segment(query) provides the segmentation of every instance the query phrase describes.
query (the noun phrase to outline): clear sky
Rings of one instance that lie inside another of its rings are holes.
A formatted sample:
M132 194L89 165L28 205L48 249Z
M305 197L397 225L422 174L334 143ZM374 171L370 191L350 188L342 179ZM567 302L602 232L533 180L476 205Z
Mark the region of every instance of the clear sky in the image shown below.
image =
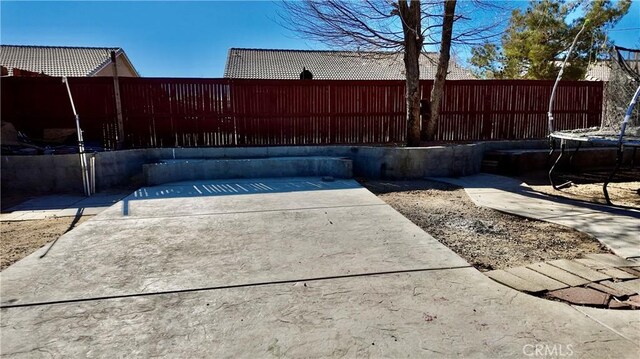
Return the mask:
M10 1L2 0L0 4L0 43L18 45L122 47L143 77L222 77L228 49L232 47L305 49L327 49L323 44L304 41L277 23L279 6L273 1L252 1L140 2L119 1L101 2L56 2ZM640 47L640 0L635 0L629 13L615 28L611 35L618 45L629 47Z

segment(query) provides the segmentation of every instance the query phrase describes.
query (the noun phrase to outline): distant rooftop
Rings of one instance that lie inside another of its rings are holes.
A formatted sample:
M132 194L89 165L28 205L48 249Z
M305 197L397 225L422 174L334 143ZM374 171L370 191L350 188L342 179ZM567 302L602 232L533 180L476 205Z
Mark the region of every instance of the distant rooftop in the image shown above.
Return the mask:
M384 52L319 51L309 50L246 49L240 48L230 48L228 55L224 77L231 78L254 79L298 79L304 67L312 73L314 79L337 80L400 80L405 79L405 73L402 53ZM421 79L433 79L436 73L438 53L423 53L419 59ZM476 79L469 71L460 66L452 59L449 64L447 80Z
M114 50L119 58L124 58L131 69L134 76L140 76L137 72L126 56L121 48L113 47L76 47L9 45L0 45L0 65L7 67L11 73L11 68L16 68L45 74L51 76L73 76L78 77L95 76L101 70L110 64L110 52Z
M585 80L592 81L609 81L610 67L608 59L607 61L599 61L589 64L585 76Z

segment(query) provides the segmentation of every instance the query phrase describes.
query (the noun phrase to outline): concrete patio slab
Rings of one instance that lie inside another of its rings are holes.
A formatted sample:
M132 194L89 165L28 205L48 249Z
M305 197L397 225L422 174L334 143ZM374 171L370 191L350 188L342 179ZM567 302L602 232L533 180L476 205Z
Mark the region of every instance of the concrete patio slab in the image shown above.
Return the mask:
M136 202L131 212L144 217L118 215L117 219L111 218L112 212L87 221L60 238L44 258L39 258L48 248L46 246L0 273L2 305L34 303L212 287L234 286L278 281L386 272L469 266L465 261L386 204L380 204L374 195L362 188L349 190L325 190L281 194L259 195L213 196ZM177 216L190 210L202 214ZM308 209L289 209L292 207L312 207ZM324 204L336 207L317 208ZM234 207L241 212L230 212Z
M624 327L623 323L638 323L640 312L620 311L605 317L587 310L528 296L493 282L472 268L336 279L228 289L17 308L3 309L0 321L3 330L2 353L18 357L43 356L86 357L90 356L175 357L395 357L465 357L484 358L527 357L539 346L581 358L635 358L638 352L638 332Z
M354 206L382 205L386 203L353 180L322 181L317 178L279 178L277 179L251 179L200 181L186 182L141 188L125 198L121 202L105 211L96 217L97 220L157 217L252 212L283 210ZM158 205L158 200L162 200L162 205ZM185 198L190 199L186 206ZM327 189L331 195L327 195ZM215 197L212 202L211 197Z
M289 357L517 357L530 356L538 346L584 358L634 358L640 349L640 333L616 329L637 321L640 312L629 311L599 320L569 306L520 293L492 281L353 181L330 185L316 179L307 184L264 183L252 193L239 195L230 190L238 182L206 183L227 189L231 195L186 195L195 191L193 183L166 187L155 195L129 200L126 215L121 202L61 237L45 258L38 259L44 248L0 272L0 300L1 355L20 357L46 356L63 357ZM316 188L296 191L295 186Z
M640 331L640 311L615 310L611 310L587 307L579 306L574 306L574 308L588 317L617 333L621 336L635 342L640 347L640 339L639 335ZM640 352L640 348L636 353L636 354Z
M631 258L640 257L640 211L623 209L607 206L574 201L547 196L536 192L517 180L501 176L485 174L480 174L458 178L431 178L431 179L463 187L468 195L476 205L522 216L554 223L576 229L593 236L619 256L623 258Z
M66 194L42 196L29 199L0 213L0 220L5 221L13 221L36 220L60 217L74 217L78 215L95 215L107 209L128 195L131 191L125 191L112 190L101 192L88 197L71 194Z

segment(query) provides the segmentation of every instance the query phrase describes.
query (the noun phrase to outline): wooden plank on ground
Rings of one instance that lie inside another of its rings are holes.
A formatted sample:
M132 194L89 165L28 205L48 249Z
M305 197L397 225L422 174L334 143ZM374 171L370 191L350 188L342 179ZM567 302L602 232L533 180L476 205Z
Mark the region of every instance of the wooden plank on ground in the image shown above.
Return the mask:
M620 268L631 269L631 267L623 267L617 268L611 264L600 262L593 259L586 258L580 259L573 260L593 269L608 275L615 279L635 279L640 277L640 276L631 274L633 272L622 270Z
M566 284L569 286L581 286L591 282L590 281L581 277L577 276L562 269L556 267L544 262L540 262L526 266L535 271L545 275L555 280Z
M605 269L599 270L599 271L610 276L615 279L627 280L632 279L637 279L638 277L625 271L615 268L607 268L609 269Z
M613 282L608 281L604 281L599 283L591 283L587 284L587 287L612 295L616 297L623 297L629 295L628 291L624 289L618 288L616 286L606 285L604 284L613 284Z
M595 270L599 270L611 268L616 268L610 264L606 264L595 260L586 258L581 258L583 259L575 259L573 260Z
M521 278L503 270L493 270L495 271L486 272L485 274L492 279L500 283L517 290L526 292L535 293L542 292L546 289L534 283L524 280Z
M610 279L612 277L587 267L577 262L565 259L560 259L562 260L557 260L548 262L549 264L559 268L586 279L590 281L598 281Z
M635 269L631 267L620 267L619 269L628 273L634 275L638 277L640 277L640 270Z
M632 295L636 294L636 291L629 287L624 285L625 282L614 282L607 280L608 281L603 281L598 284L614 289L618 291L623 295Z
M592 259L596 261L611 265L615 267L631 267L638 266L638 262L626 260L615 255L611 254L587 254L584 258Z
M541 286L547 290L550 291L566 288L569 286L546 276L526 267L522 266L521 267L517 267L506 269L506 272L510 273L525 280L532 282Z
M628 288L633 291L634 291L634 294L640 294L640 279L633 279L635 280L631 280L622 282L615 283L621 285L626 288Z

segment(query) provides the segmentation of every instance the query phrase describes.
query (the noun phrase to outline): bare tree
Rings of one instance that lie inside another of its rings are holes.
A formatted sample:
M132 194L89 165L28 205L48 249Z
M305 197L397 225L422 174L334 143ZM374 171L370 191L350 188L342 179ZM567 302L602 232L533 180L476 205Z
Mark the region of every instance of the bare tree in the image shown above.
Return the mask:
M423 137L427 140L433 140L435 133L437 121L440 110L440 104L444 90L444 86L446 78L450 57L450 52L456 3L456 0L446 0L444 7L444 11L442 31L441 49L440 50L438 64L430 97L430 106L426 126L423 130Z
M422 51L424 39L421 29L421 14L420 1L410 1L400 0L397 4L398 13L402 21L402 26L404 38L404 59L406 79L405 89L407 106L407 144L410 146L418 146L420 142L420 102L421 96L419 82L420 78L419 57Z
M292 2L283 2L282 25L296 31L308 39L322 42L345 49L360 51L385 50L391 52L403 53L406 80L407 134L407 142L409 146L418 146L421 140L420 111L420 75L419 58L424 48L440 45L440 53L435 81L430 98L430 112L423 137L429 140L433 139L435 133L444 84L446 78L452 44L476 44L495 36L496 22L482 26L478 23L471 24L471 18L463 13L456 14L456 0L368 0L354 1L332 0L305 0ZM473 5L486 6L475 0Z

